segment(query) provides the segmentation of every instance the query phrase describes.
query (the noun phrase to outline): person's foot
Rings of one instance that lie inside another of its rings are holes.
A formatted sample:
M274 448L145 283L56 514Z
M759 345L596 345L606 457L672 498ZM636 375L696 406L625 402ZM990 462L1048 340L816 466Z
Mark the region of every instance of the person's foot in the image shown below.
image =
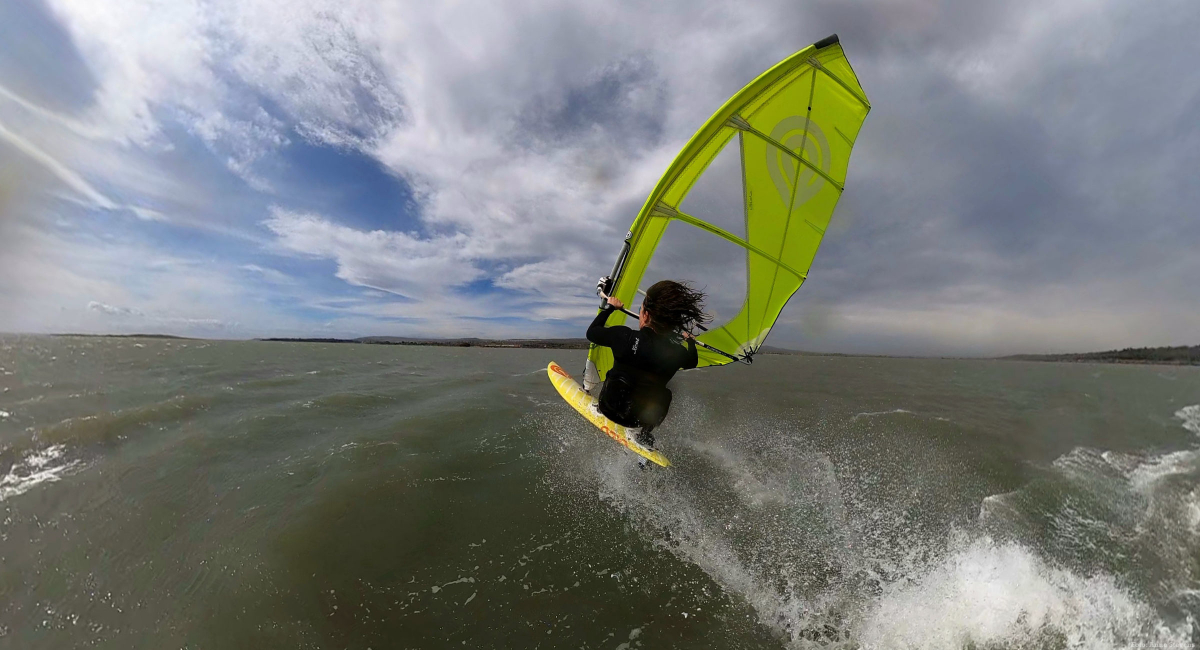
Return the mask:
M652 449L655 443L655 439L652 433L644 430L640 430L635 437L635 440L641 445L649 449Z

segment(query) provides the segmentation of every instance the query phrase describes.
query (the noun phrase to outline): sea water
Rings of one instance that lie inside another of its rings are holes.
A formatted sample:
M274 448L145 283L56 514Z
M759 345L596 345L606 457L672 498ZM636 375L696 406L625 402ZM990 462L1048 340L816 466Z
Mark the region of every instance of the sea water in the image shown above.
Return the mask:
M581 351L137 339L5 336L0 339L0 647L256 648L1192 648L1200 633L1200 368L992 361L760 355L752 365L690 371L676 377L673 412L655 436L675 467L647 470L562 403L544 374L549 360L582 370Z

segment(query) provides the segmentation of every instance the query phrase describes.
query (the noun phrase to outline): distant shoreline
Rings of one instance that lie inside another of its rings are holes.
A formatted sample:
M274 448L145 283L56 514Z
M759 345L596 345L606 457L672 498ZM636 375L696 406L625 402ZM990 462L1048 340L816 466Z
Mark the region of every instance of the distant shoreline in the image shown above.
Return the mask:
M188 340L206 340L197 338L163 334L140 333L128 334L96 334L74 333L54 333L47 336L56 337L71 337L94 338L138 338L161 339Z
M453 347L518 348L545 349L587 349L590 343L585 339L491 339L469 338L447 339L423 339L392 337L364 337L352 339L328 338L293 338L272 337L253 340L271 342L331 343L390 345L407 345Z
M1122 364L1167 365L1200 365L1200 346L1183 346L1130 348L1100 352L1061 354L1020 354L995 357L924 357L896 355L862 354L827 352L814 352L764 346L758 353L765 354L807 356L842 356L849 357L954 359ZM534 339L489 339L475 338L433 339L371 336L350 339L305 337L274 337L251 339L266 342L319 343L464 347L524 349L586 349L590 346L586 339L578 338ZM56 337L137 338L179 340L208 340L165 334L95 334L63 333L48 335Z
M1110 351L1075 354L1031 354L1011 355L998 358L1002 360L1113 363L1136 364L1180 365L1200 365L1200 346L1177 346L1173 347L1158 347L1128 348Z

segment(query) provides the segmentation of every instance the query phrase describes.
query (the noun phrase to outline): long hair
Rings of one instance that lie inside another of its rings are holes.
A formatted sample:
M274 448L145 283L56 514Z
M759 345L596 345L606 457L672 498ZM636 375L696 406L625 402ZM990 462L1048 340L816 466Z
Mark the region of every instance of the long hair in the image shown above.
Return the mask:
M668 280L663 280L652 285L647 291L642 306L650 315L650 325L657 331L664 333L685 329L689 331L696 325L707 323L712 318L703 312L705 296L703 292L692 288L689 284Z

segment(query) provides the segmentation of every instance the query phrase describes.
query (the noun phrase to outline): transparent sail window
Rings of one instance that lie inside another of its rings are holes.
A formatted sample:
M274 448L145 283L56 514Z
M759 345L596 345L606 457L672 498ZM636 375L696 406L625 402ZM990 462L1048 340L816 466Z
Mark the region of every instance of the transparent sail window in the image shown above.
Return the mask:
M660 280L686 281L706 294L706 312L714 317L708 329L716 329L726 325L740 314L746 299L747 287L747 252L744 248L686 223L673 220L666 230L639 286L639 306L646 290Z
M740 137L734 137L728 142L691 187L678 209L683 212L720 228L740 238L746 238L746 230Z

